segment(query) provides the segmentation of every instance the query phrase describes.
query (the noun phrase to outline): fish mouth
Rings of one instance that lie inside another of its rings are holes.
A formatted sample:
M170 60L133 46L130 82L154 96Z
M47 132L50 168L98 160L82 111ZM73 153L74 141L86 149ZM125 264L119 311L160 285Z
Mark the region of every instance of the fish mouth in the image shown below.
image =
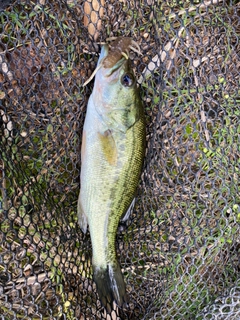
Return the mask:
M110 38L110 40L115 40L110 44L106 44L108 43L103 44L98 62L97 66L90 78L82 85L84 86L90 82L100 69L103 73L105 77L109 77L118 69L122 68L126 71L128 71L130 67L129 60L129 53L130 49L140 54L141 54L139 45L133 40L129 37L119 37L117 38Z
M141 55L140 48L138 44L130 37L119 37L115 38L108 38L107 40L113 41L108 44L107 55L102 62L103 66L106 68L111 68L116 64L124 57L127 61L129 58L130 53L130 49Z

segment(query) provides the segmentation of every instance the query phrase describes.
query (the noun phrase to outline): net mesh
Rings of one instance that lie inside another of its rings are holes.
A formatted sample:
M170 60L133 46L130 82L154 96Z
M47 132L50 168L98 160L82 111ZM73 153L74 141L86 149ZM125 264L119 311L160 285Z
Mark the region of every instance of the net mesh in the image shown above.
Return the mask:
M239 96L239 59L240 9L239 1L174 1L141 0L137 1L91 0L81 1L20 0L0 2L0 188L0 319L69 319L240 319L240 267L239 142L240 125ZM144 168L135 208L127 223L119 228L117 236L117 251L130 299L129 305L107 315L100 304L92 276L90 236L82 233L78 225L76 212L79 189L80 151L82 129L87 103L93 84L82 86L95 68L100 48L98 43L112 36L130 36L140 45L142 56L132 53L131 57L133 68L141 88L141 97L144 103L147 123L147 148Z

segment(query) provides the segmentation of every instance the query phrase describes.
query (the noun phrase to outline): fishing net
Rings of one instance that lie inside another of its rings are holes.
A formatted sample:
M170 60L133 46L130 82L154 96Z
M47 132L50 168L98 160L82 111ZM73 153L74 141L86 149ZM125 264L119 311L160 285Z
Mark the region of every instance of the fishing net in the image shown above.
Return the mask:
M89 319L240 319L240 266L239 137L240 129L239 66L240 4L236 1L213 0L209 1L105 0L19 1L0 1L0 244L0 319L8 320L17 319ZM139 44L142 54L131 53L132 65L140 86L147 121L147 147L144 167L134 209L128 221L118 229L117 250L129 297L129 304L123 308L117 308L107 315L99 302L95 284L92 279L91 244L89 233L84 235L78 226L76 213L79 184L81 135L88 99L94 84L90 82L86 87L82 86L95 69L100 49L99 43L113 36L130 36Z

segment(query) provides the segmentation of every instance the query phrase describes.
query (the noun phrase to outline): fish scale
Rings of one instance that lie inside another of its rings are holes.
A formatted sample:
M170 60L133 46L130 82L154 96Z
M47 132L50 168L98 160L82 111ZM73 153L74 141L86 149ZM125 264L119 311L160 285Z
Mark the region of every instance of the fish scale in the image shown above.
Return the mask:
M89 99L86 116L84 124L81 154L81 186L78 203L78 218L81 229L86 232L88 223L92 245L93 278L96 283L99 297L104 307L110 312L114 300L120 306L128 300L122 273L117 259L115 243L118 225L121 217L125 215L133 200L139 183L145 150L145 127L144 112L137 86L128 61L125 56L109 69L101 65L101 61L113 60L110 53L114 50L111 46L111 52L108 51L108 45L103 45L98 64L93 91ZM117 45L117 41L113 42Z

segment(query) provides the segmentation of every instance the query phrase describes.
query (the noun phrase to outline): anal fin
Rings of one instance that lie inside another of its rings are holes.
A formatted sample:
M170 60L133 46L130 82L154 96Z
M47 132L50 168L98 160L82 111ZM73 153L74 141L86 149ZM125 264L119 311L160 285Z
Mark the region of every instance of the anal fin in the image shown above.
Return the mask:
M136 200L136 198L134 198L131 203L128 209L125 214L121 219L121 223L125 223L129 218L134 208Z

